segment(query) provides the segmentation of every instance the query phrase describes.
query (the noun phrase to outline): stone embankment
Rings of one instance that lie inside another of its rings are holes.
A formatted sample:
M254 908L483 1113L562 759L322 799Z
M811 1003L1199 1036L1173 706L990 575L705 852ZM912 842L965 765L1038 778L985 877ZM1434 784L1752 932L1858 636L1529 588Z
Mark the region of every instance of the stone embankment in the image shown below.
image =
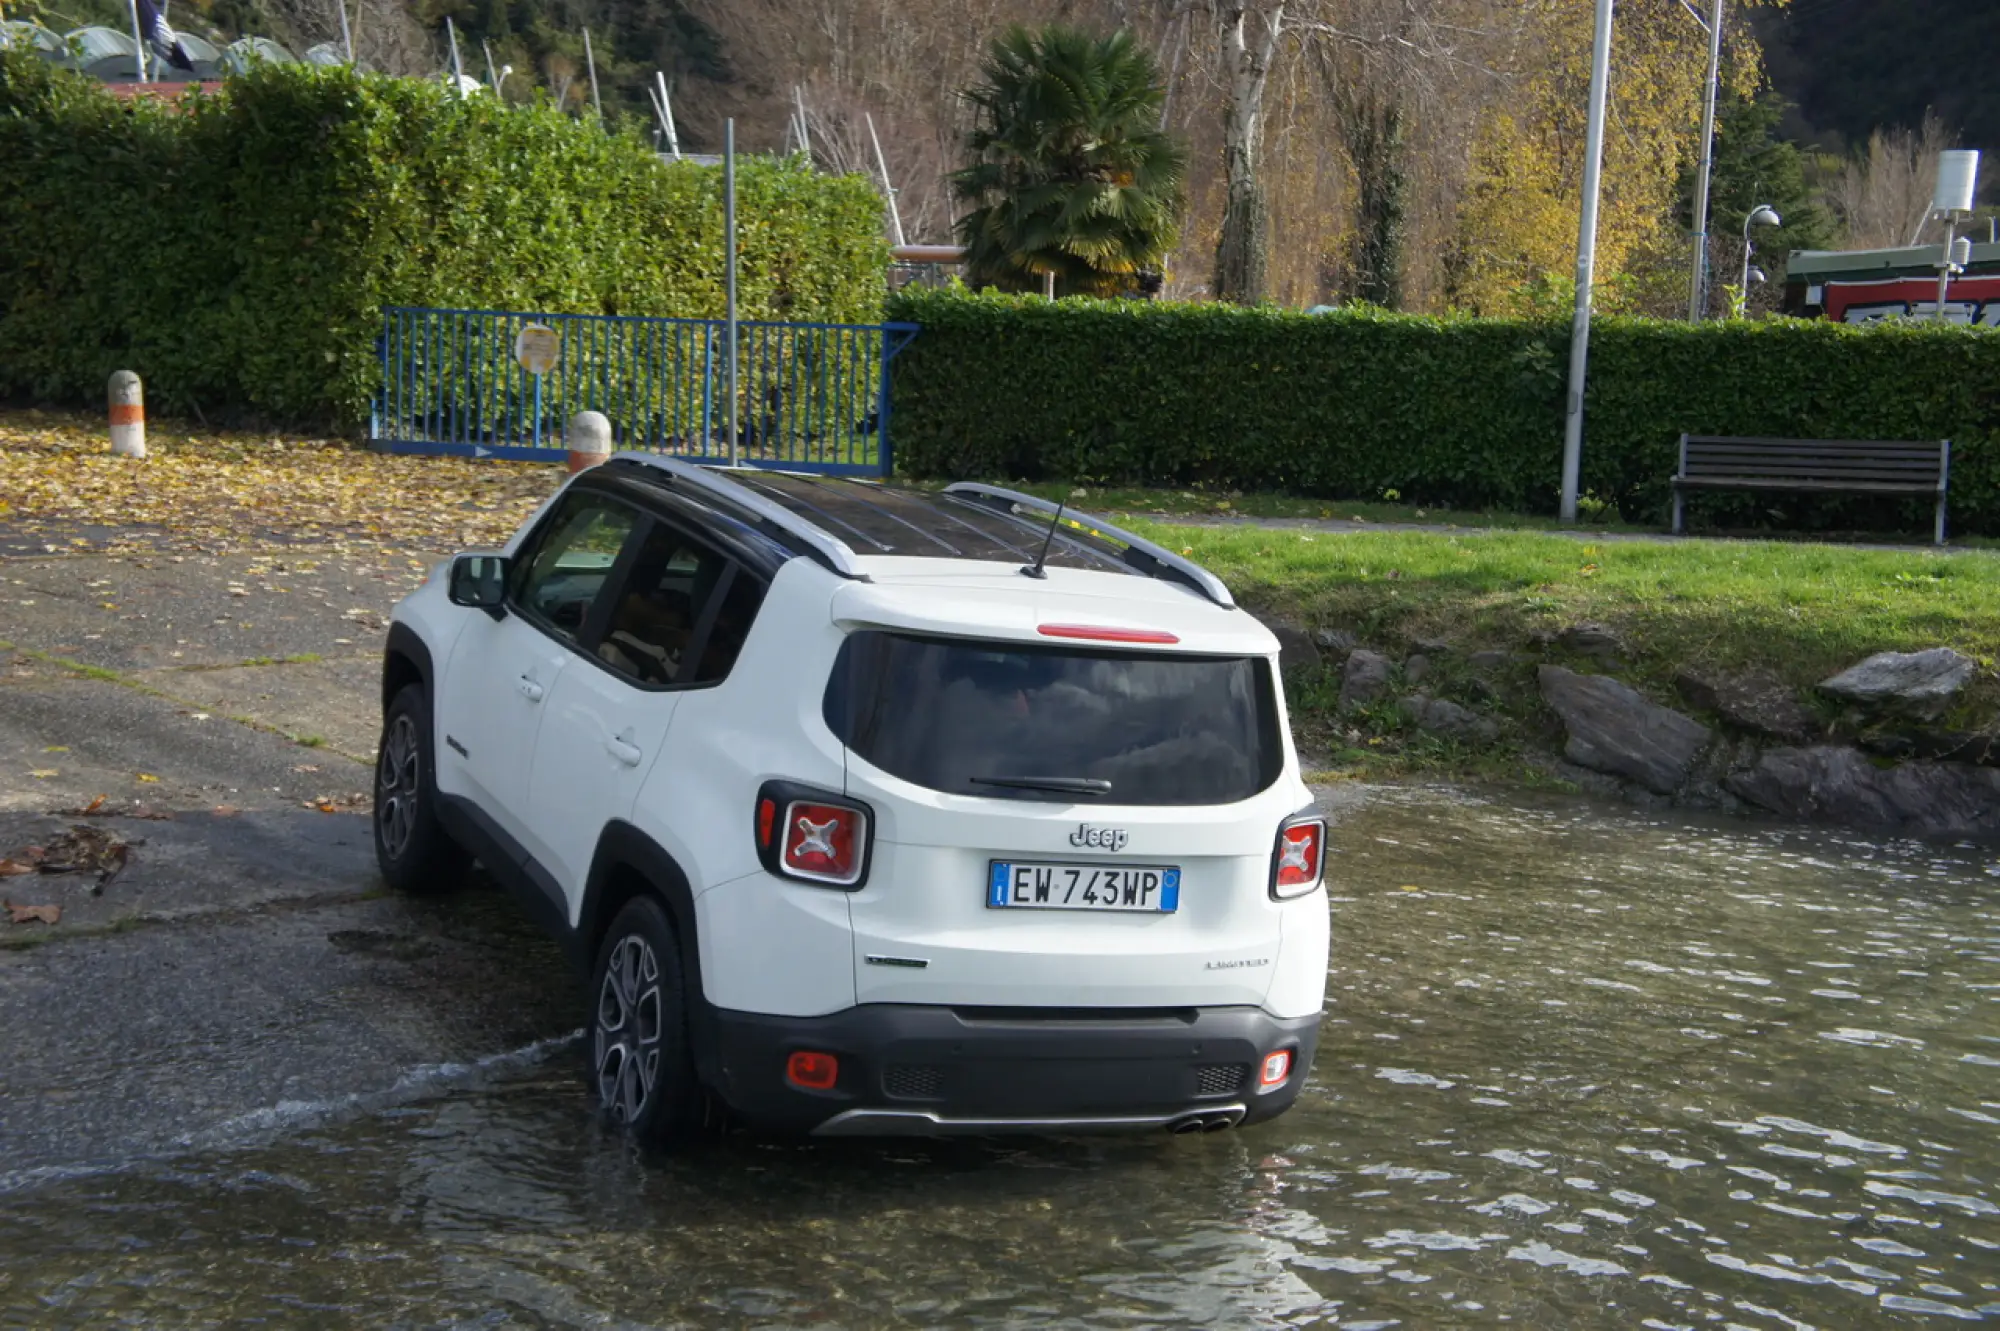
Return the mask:
M1808 688L1794 687L1769 670L1682 669L1672 676L1673 699L1654 698L1618 675L1631 656L1618 632L1588 622L1535 639L1526 651L1477 651L1458 657L1449 643L1422 643L1395 655L1363 644L1352 633L1276 624L1288 668L1338 671L1337 724L1365 730L1386 726L1476 749L1516 743L1532 763L1589 791L1642 803L1763 813L1793 820L1928 837L2000 841L2000 720L1967 726L1961 703L1980 672L1979 663L1950 648L1876 654Z

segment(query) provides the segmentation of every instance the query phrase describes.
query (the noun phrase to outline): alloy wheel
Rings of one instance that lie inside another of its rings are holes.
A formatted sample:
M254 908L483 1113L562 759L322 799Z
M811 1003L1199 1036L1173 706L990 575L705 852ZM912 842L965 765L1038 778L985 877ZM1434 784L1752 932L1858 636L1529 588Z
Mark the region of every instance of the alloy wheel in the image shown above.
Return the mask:
M412 718L405 713L394 719L384 740L378 762L375 816L384 851L392 859L399 859L408 847L416 825L419 798L420 762L417 731Z
M627 934L612 949L597 1000L593 1056L600 1103L621 1123L632 1124L643 1114L651 1098L659 1066L662 1029L662 1003L659 961L650 942L639 934Z

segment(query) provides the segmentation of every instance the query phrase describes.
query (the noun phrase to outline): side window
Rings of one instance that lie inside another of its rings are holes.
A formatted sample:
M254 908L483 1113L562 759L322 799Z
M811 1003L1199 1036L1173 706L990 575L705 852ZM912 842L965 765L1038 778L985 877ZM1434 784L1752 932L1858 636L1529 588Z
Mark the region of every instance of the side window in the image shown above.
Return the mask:
M764 588L758 578L740 567L722 593L702 655L696 682L720 681L728 674L748 635L761 604Z
M515 567L509 599L521 610L572 642L582 636L591 609L637 521L636 512L606 497L587 493L573 493L565 499L526 561Z
M729 559L697 543L664 522L654 521L649 527L594 650L601 661L644 685L659 686L693 682L697 676L689 660L703 623L703 613L724 580L736 581Z

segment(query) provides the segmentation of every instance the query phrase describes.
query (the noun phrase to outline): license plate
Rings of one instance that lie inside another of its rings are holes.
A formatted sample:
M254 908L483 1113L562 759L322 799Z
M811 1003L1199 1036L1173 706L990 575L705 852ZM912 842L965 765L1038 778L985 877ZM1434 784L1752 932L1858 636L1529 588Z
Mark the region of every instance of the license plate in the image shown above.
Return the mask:
M1043 862L991 861L987 897L988 908L1018 908L1112 912L1171 913L1177 910L1181 871L1176 866L1139 866Z

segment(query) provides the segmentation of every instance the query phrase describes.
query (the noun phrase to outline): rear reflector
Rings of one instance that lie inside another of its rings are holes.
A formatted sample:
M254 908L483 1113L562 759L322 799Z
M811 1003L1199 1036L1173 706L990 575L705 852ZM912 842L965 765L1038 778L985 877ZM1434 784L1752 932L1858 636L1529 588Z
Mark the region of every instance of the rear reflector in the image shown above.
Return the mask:
M795 1051L788 1056L786 1067L787 1080L795 1086L812 1090L832 1090L838 1079L838 1060L835 1055L814 1051Z
M856 808L830 803L794 801L787 805L780 859L781 868L791 876L843 886L856 882L861 876L867 833L867 816Z
M1154 644L1174 644L1180 641L1177 635L1168 631L1089 625L1057 624L1040 624L1037 631L1043 636L1094 641Z
M1292 1065L1292 1051L1284 1050L1271 1053L1266 1056L1261 1065L1259 1084L1259 1090L1268 1090L1281 1085L1288 1079Z

